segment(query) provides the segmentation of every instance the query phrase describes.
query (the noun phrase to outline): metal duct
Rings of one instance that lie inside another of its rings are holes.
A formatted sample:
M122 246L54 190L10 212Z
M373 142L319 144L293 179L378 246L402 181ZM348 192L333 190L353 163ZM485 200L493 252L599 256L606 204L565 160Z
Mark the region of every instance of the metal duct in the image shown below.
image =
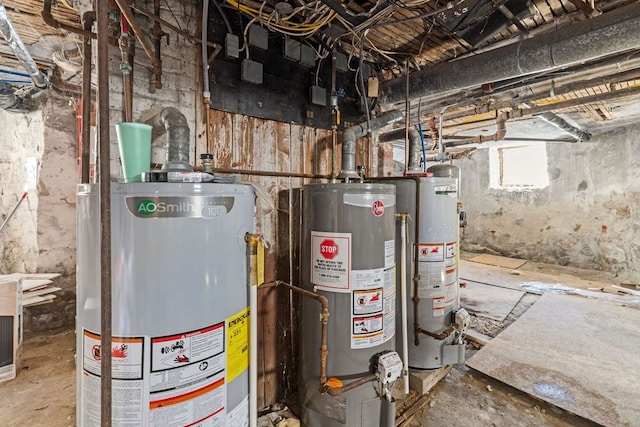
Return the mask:
M26 112L31 110L30 108L23 106L22 99L15 96L14 89L10 86L0 81L0 108L12 112Z
M409 85L409 94L412 99L466 89L500 80L542 72L546 72L640 48L640 2L634 2L629 5L588 20L529 39L459 60L424 68L411 74ZM399 102L405 100L406 86L406 77L398 77L380 84L379 104L386 104Z
M575 138L577 142L586 142L590 140L591 134L588 132L583 131L573 126L560 117L555 114L550 112L546 112L535 116L540 118Z
M173 107L165 107L157 117L157 121L153 128L157 129L158 124L166 133L166 161L163 167L163 171L192 171L193 169L189 163L190 133L189 127L185 116L177 109Z
M37 88L44 89L48 88L49 82L42 72L38 69L37 65L24 45L9 19L7 12L1 0L0 1L0 33L30 76L33 83Z
M409 155L407 169L407 173L419 173L424 172L420 166L420 163L422 151L420 134L415 128L411 127L408 130L409 143L408 147L409 151ZM380 134L379 141L382 142L387 142L391 141L404 140L407 132L406 128L400 128L381 135Z
M356 139L367 134L367 122L363 122L345 130L343 134L342 151L342 169L339 175L340 179L358 179L359 176L356 170L355 162L356 154ZM399 121L403 119L403 114L398 110L391 110L380 115L376 118L370 121L369 126L370 131L376 130L386 125Z

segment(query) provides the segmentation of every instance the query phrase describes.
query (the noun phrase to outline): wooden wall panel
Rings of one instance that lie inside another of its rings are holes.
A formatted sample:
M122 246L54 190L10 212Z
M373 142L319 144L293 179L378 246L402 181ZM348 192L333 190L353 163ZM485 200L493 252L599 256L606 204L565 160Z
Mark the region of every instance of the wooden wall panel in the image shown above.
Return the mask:
M209 131L207 148L215 154L214 167L242 169L267 172L287 172L311 174L330 174L332 165L332 135L331 131L249 117L243 115L209 110ZM297 297L282 289L260 289L258 297L259 393L257 402L260 408L291 398L297 390ZM299 284L299 265L300 187L304 184L327 181L288 177L243 175L242 179L256 185L265 196L257 199L257 228L267 242L265 277L266 281L279 280ZM358 141L357 164L366 164L368 172L373 170L371 162L374 150L366 138ZM340 171L341 150L340 137L336 145L336 173Z

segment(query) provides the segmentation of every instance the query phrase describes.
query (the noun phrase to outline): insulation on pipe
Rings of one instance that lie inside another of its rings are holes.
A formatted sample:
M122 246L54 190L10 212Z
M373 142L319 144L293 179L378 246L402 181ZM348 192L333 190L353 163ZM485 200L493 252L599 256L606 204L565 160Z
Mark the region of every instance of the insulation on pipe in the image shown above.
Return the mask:
M45 89L49 87L49 81L40 70L20 38L8 17L6 9L1 0L0 1L0 34L5 40L29 75L36 88Z
M412 73L409 91L411 98L437 96L511 78L556 70L569 66L597 60L609 56L638 49L640 43L640 2L634 2L629 5L587 20L509 45L455 61L438 64ZM399 77L394 79L381 83L378 102L382 105L405 101L405 77Z

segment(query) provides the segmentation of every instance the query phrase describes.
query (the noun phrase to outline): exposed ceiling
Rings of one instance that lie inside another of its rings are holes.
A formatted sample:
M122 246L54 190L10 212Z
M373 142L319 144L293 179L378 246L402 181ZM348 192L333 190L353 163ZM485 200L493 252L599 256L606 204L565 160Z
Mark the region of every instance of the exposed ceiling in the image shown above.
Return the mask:
M371 104L406 109L405 91L408 84L411 122L429 128L429 118L437 125L442 117L444 134L452 141L464 135L484 135L488 141L496 131L496 118L506 118L507 138L585 139L588 135L579 132L599 133L639 120L640 50L636 22L640 22L640 2L625 0L465 0L351 0L280 1L228 0L221 5L211 1L218 11L232 9L258 21L274 32L289 33L315 46L318 52L333 46L350 57L352 68L362 61L375 64L373 69L379 80L380 96L366 98ZM54 87L69 89L68 83L78 84L81 36L66 30L67 26L81 28L80 17L71 0L1 0L16 30L40 67L53 77ZM0 80L15 85L24 85L28 80L7 44L0 41ZM43 22L42 12L49 8L51 18L63 27L55 28Z

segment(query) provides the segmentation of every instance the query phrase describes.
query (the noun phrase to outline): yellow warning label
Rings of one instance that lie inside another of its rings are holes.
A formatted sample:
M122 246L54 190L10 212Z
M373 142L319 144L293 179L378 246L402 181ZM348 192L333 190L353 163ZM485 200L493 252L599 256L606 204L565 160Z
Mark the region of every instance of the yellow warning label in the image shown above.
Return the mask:
M244 371L248 368L249 362L249 309L247 308L226 320L227 326L227 382L231 382Z

